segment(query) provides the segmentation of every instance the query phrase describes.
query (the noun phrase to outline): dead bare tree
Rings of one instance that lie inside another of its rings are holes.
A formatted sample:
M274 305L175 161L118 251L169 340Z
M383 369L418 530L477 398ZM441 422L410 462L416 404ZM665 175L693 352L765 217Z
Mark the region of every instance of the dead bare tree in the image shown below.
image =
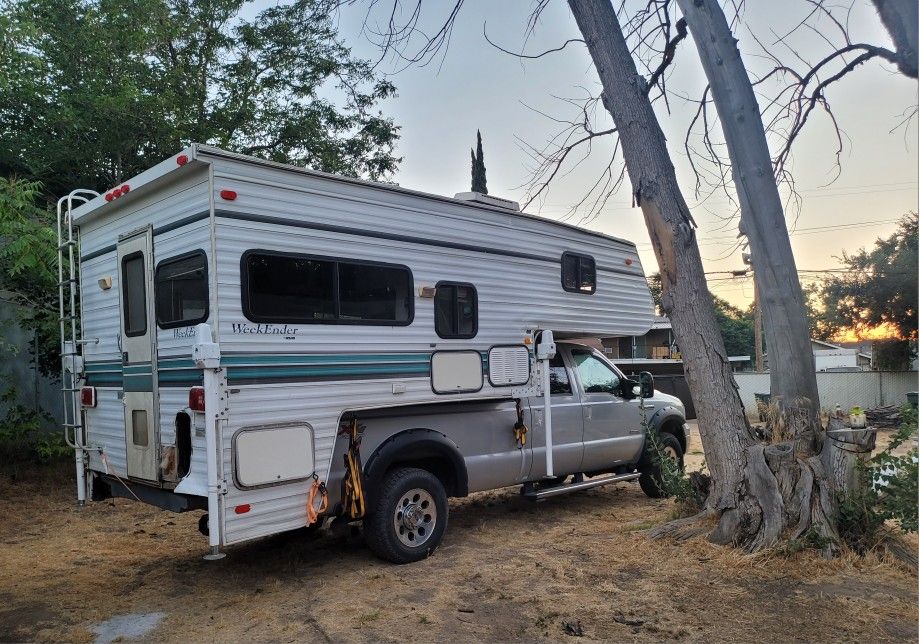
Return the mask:
M662 275L662 309L670 318L683 355L688 384L695 400L702 440L713 479L702 515L668 525L657 534L699 530L698 519L714 515L720 519L711 539L757 550L813 530L823 537L830 552L839 540L835 528L835 498L824 461L816 455L822 441L812 354L803 322L803 298L792 289L790 298L780 295L798 282L764 134L747 147L741 135L732 147L732 161L722 165L722 181L732 168L745 214L743 225L757 245L767 245L759 260L762 273L771 273L767 306L773 305L771 359L786 370L772 388L783 403L773 424L774 436L793 439L769 445L747 423L718 327L699 254L696 227L680 188L652 102L665 97L666 71L688 26L694 32L689 8L685 20L671 20L669 0L651 0L623 26L610 0L567 0L602 84L600 100L611 116L615 127L602 129L593 126L588 107L598 102L592 95L581 104L582 118L559 120L563 131L544 148L530 148L538 176L532 198L541 195L577 146L588 146L600 136L615 136L632 186L634 203L642 209ZM742 104L730 113L762 124L750 81L747 77ZM408 54L399 53L399 60L430 61L447 43L441 38L433 48L430 39ZM387 49L406 45L411 35L390 20L389 32L379 40ZM639 51L659 60L655 65L644 64L652 86L638 70ZM548 0L538 0L529 20L531 31ZM721 113L722 93L713 82L711 92ZM724 66L716 54L708 62L717 67ZM737 50L725 20L731 51ZM600 188L601 194L619 184L615 181ZM565 46L524 57L537 58ZM417 8L408 14L417 26ZM442 27L436 34L450 34L450 27ZM739 57L732 61L746 75ZM452 24L459 2L446 21ZM630 48L626 34L634 41Z

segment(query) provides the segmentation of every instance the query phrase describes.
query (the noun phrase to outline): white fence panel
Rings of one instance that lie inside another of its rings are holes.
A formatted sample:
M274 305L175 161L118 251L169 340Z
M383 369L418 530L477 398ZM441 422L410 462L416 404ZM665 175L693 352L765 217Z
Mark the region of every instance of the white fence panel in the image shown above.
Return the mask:
M868 409L885 405L906 405L906 393L919 390L919 377L916 372L870 372L820 372L816 374L819 395L822 408L826 410L833 410L837 404L846 411L856 405ZM770 393L769 373L735 373L735 377L746 413L751 418L759 417L754 393Z

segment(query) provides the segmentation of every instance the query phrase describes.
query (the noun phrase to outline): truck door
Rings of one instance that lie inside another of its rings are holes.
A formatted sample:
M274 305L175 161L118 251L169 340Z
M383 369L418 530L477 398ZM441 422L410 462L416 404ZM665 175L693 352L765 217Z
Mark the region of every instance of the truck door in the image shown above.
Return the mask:
M149 481L159 481L156 388L156 353L155 349L156 329L153 311L152 256L152 229L148 227L121 237L117 246L121 319L120 344L122 355L123 389L127 473L129 477Z
M605 469L622 462L634 460L643 446L643 428L639 400L626 400L619 395L621 378L614 368L589 349L571 349L572 361L576 371L582 395L582 411L584 423L584 450L582 469L587 472Z
M583 448L583 422L578 394L574 388L572 371L566 366L561 350L550 361L550 381L553 436L553 469L556 476L580 472ZM543 399L540 395L529 400L532 412L540 429L532 434L532 454L533 462L530 478L535 479L543 478L546 473L545 435L543 413Z

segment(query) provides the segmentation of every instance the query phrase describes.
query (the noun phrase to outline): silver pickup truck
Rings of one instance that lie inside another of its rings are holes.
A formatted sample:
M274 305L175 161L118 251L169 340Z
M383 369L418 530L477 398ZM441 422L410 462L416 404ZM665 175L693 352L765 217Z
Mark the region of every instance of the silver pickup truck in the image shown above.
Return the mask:
M688 438L683 404L675 397L655 391L650 373L638 382L630 380L602 354L588 346L559 341L557 353L550 363L551 410L553 473L548 477L542 397L422 405L361 413L361 445L367 513L363 523L366 542L378 556L400 564L426 558L439 545L447 525L449 496L460 497L476 492L520 484L523 495L534 500L636 478L648 497L662 496L658 482L660 461L649 453L646 436L648 428L656 430L661 452L681 466ZM337 491L346 476L345 458L350 443L342 436L338 442L329 484L332 506L342 503Z

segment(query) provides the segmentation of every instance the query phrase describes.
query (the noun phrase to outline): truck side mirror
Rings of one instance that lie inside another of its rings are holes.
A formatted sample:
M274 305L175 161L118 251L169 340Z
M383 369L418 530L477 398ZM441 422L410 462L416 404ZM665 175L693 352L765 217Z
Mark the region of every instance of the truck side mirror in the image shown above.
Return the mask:
M639 373L640 393L641 398L651 398L654 394L654 380L653 376L650 372L644 371Z

